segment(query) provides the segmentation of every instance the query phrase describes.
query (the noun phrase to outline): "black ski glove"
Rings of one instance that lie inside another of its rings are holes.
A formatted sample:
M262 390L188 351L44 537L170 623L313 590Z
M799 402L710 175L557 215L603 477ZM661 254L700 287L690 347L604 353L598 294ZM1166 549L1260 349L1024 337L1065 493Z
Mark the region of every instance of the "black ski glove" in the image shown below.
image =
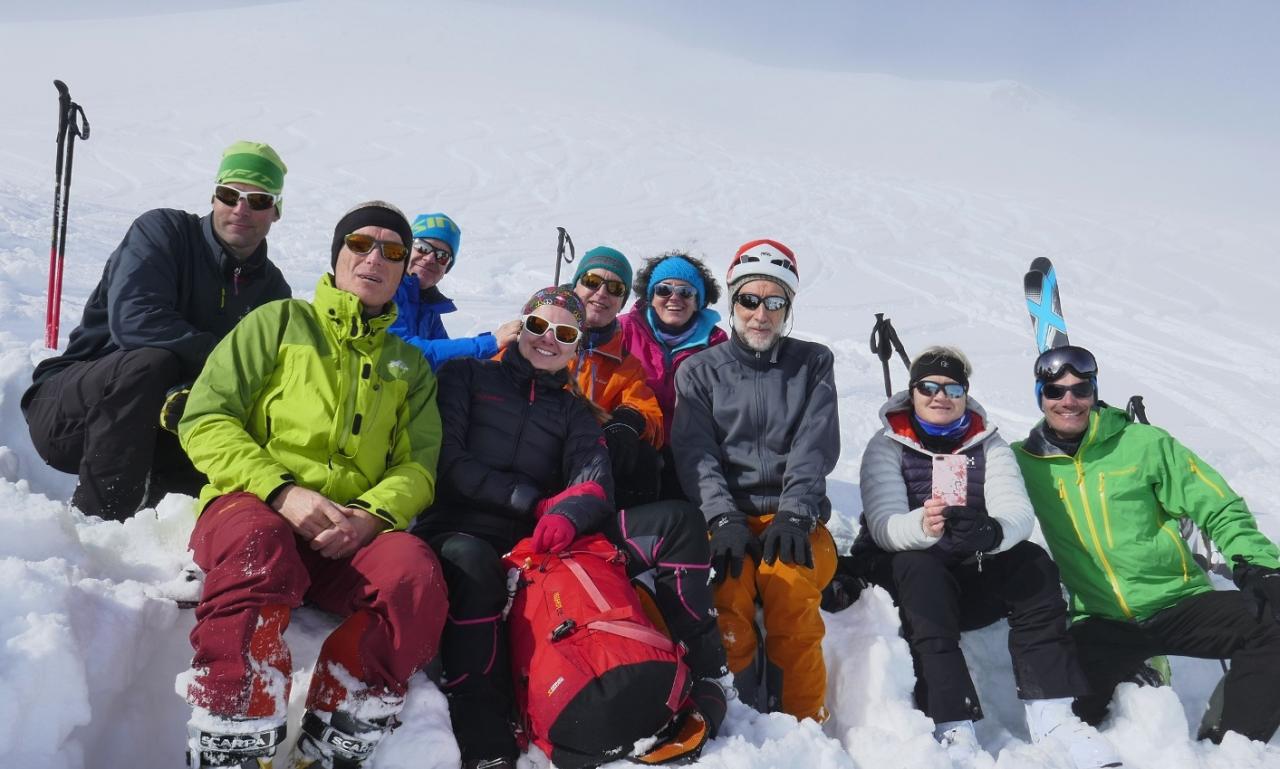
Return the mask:
M183 413L193 383L183 383L170 388L167 392L161 408L159 421L161 426L166 430L176 435L178 431L178 426Z
M1000 523L988 515L985 510L967 506L949 506L944 509L945 521L943 534L936 546L939 550L952 555L967 557L980 552L985 553L996 549L1002 541L1003 533Z
M1280 622L1280 569L1253 564L1240 555L1235 555L1233 559L1235 565L1233 569L1233 580L1241 591L1250 594L1257 603L1259 617L1269 610L1278 622Z
M618 407L612 412L610 420L603 425L603 429L615 478L628 476L634 471L639 450L640 438L645 428L644 419L636 410L626 407Z
M710 521L710 539L711 565L714 570L713 583L719 583L730 577L736 579L741 576L745 557L750 556L757 563L761 556L761 543L750 530L747 524L745 515L739 514L723 514Z
M695 706L705 719L707 724L709 738L715 738L727 712L727 698L724 690L716 680L706 678L695 680L691 687L689 695Z
M814 564L809 536L815 525L814 519L806 515L779 511L764 532L761 540L764 561L771 565L780 558L784 564L794 564L812 568Z

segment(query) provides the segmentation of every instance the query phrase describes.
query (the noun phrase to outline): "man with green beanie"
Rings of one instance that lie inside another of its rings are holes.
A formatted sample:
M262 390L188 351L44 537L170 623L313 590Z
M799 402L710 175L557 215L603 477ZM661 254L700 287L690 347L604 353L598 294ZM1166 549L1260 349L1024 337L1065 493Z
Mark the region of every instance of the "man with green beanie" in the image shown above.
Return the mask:
M205 481L161 423L176 426L189 384L198 376L213 346L253 309L270 301L290 297L291 291L279 269L267 259L266 235L281 215L285 164L270 145L239 140L225 149L215 176L211 211L206 217L174 209L154 209L139 216L106 262L100 281L85 305L81 323L71 332L64 354L41 361L21 402L36 452L53 468L80 476L71 502L85 513L121 521L170 492L196 494Z
M494 333L485 332L471 337L451 338L444 327L441 316L458 310L453 301L439 290L438 285L457 262L461 235L459 226L443 212L417 215L412 224L413 244L407 271L395 296L398 313L397 318L389 330L420 350L435 371L447 360L463 357L490 358L516 340L519 333L521 320L515 319L503 322Z

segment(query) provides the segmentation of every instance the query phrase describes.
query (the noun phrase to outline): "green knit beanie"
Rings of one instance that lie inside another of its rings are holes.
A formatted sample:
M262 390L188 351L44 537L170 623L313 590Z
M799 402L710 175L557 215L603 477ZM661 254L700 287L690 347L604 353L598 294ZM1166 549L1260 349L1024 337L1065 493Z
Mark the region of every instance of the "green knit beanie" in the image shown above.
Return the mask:
M224 150L215 181L220 184L232 182L253 185L278 196L282 194L287 167L275 150L267 144L241 140L235 142ZM279 198L276 206L278 213L282 208L282 198Z

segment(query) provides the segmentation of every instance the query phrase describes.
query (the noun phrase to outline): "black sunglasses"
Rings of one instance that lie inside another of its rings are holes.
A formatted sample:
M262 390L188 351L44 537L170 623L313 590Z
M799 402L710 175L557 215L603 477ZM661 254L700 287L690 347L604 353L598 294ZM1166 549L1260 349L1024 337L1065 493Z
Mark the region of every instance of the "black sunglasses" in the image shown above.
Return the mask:
M271 193L256 191L243 191L227 185L220 184L215 186L213 197L223 204L230 208L235 208L243 197L251 211L264 211L275 206L280 196Z
M1060 400L1069 392L1078 399L1085 400L1094 397L1094 384L1088 381L1067 385L1062 385L1050 383L1043 384L1042 395L1046 400Z
M765 297L750 293L738 293L734 298L735 303L750 311L755 311L762 303L767 311L775 312L787 308L790 300L783 296L773 295Z
M578 283L590 291L594 292L603 285L607 294L614 297L622 297L627 293L628 289L627 285L621 280L608 279L593 273L585 273L579 278Z
M420 255L433 258L435 262L443 266L448 266L453 258L452 254L447 248L436 246L424 239L415 239L413 242L413 251Z
M964 397L967 390L966 386L958 383L943 383L927 380L922 380L916 382L912 385L916 392L926 397L931 398L935 396L940 392L944 393L948 398L957 399Z

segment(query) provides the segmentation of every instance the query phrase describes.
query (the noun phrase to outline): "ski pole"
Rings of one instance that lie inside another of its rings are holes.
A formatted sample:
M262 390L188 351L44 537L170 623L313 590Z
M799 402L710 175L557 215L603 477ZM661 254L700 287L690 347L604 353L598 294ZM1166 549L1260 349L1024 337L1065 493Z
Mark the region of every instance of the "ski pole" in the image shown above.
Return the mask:
M89 139L90 127L82 108L70 99L68 87L61 81L55 79L54 83L59 95L59 121L55 167L55 191L46 315L46 346L56 350L59 329L61 296L65 258L66 235L75 138Z
M870 342L871 351L880 359L883 369L886 397L892 397L891 377L889 367L889 361L896 350L906 368L910 369L910 362L896 331L893 327L890 319L884 317L884 313L875 313L876 320L871 333Z
M557 227L558 233L558 240L555 271L554 274L554 285L558 286L560 283L561 264L570 264L576 259L576 251L572 239L566 229L562 227ZM568 250L568 256L566 257L565 250L567 244Z
M1129 400L1127 406L1127 411L1130 421L1140 423L1146 425L1150 424L1146 414L1142 396L1138 395L1134 395Z

